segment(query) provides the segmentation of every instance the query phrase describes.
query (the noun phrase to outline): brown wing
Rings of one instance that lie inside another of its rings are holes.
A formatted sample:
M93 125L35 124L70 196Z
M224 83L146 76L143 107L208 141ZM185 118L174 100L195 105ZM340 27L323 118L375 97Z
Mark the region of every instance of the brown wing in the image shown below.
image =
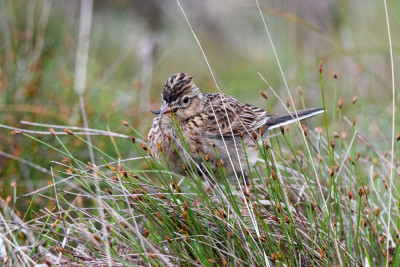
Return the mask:
M264 110L247 104L242 103L227 95L223 95L223 97L219 94L204 94L208 100L206 105L208 118L207 119L207 134L220 136L219 128L220 128L223 136L231 136L231 128L235 136L239 130L244 133L248 132L250 133L254 130L256 130L265 124L269 117L268 113ZM218 124L215 122L217 117ZM213 109L209 106L212 105Z

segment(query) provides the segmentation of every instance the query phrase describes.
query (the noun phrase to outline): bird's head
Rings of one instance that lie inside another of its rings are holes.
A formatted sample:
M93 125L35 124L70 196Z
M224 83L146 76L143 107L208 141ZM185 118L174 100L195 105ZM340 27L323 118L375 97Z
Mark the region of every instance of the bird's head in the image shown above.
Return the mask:
M162 92L162 97L163 103L160 110L152 111L155 114L171 113L175 113L178 118L183 119L187 118L194 115L200 109L201 99L200 101L201 95L199 88L195 85L191 76L185 73L180 73L172 75L165 83Z

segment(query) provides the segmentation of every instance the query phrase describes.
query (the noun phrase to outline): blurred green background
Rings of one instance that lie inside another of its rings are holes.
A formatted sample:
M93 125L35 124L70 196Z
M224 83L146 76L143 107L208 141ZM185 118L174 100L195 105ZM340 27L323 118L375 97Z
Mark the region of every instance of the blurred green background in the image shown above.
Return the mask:
M262 0L260 4L287 82L298 109L302 106L297 87L303 88L306 107L322 107L318 63L323 60L323 75L329 120L340 98L344 99L343 113L352 121L357 115L357 126L365 137L383 153L391 147L391 105L392 101L391 74L387 28L383 1L302 1L288 0L282 1ZM217 89L201 52L176 1L165 0L107 1L94 1L90 33L84 40L89 43L87 73L83 95L89 127L131 135L131 131L120 122L124 119L146 136L153 118L150 111L159 107L161 90L166 79L172 74L179 72L189 72L203 92L216 92ZM0 124L14 127L47 131L48 129L19 124L21 120L42 123L75 126L83 126L78 93L74 88L81 6L81 1L44 1L0 0ZM266 108L265 100L259 94L260 89L267 92L271 109L276 114L285 110L257 74L261 73L284 101L288 95L261 17L255 1L181 0L182 5L204 50L221 90L242 101ZM11 182L16 181L19 194L47 185L52 176L32 167L27 162L39 165L49 170L52 165L56 172L63 169L50 161L62 162L62 155L37 142L20 135L10 135L11 130L0 128L0 193L4 198L9 195ZM395 64L395 77L398 84L400 21L400 1L388 1L388 7ZM89 160L88 147L76 138L59 136L72 153L84 162ZM92 137L94 145L116 157L115 147L107 136ZM115 139L123 159L136 156L128 139ZM33 135L49 144L60 147L52 135ZM322 125L322 116L312 121L313 126ZM337 97L334 102L335 73L337 73ZM351 102L354 95L359 98L354 109ZM399 130L400 114L397 118L396 134ZM400 95L397 89L396 101L400 104ZM336 125L330 125L331 131L338 130ZM100 162L100 155L96 153L95 158Z

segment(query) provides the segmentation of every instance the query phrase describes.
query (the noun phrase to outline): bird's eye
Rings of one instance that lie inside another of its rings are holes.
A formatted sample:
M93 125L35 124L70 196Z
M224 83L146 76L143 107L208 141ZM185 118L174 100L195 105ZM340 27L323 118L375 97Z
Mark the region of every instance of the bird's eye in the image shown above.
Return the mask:
M183 103L186 104L189 102L190 98L186 96L186 97L183 98Z

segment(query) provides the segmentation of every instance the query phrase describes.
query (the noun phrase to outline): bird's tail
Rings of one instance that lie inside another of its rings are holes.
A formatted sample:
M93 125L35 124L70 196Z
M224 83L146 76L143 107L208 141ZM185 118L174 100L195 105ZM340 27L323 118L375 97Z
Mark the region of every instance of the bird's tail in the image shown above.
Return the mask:
M312 108L314 109L309 109L297 111L297 116L296 113L292 113L280 116L272 117L268 119L266 123L268 130L278 128L285 125L305 119L309 118L322 113L324 112L324 109L318 108Z

